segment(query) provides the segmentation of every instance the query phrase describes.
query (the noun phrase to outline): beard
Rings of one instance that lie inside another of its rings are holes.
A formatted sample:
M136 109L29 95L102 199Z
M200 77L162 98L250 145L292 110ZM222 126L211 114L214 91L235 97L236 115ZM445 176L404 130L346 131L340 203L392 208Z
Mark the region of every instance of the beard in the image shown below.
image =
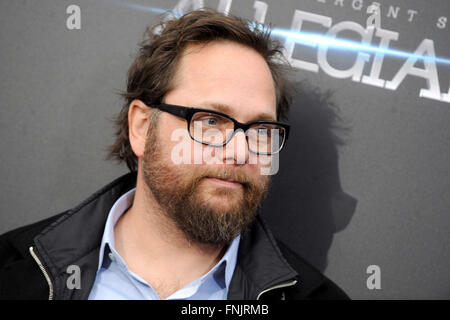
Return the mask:
M188 241L199 244L207 244L220 246L227 245L239 234L245 231L255 218L259 207L266 195L270 184L270 178L266 176L251 177L238 166L228 165L222 168L212 167L205 165L174 165L170 159L164 159L160 141L157 134L157 122L153 127L149 128L143 160L143 172L144 182L166 216L181 230ZM242 185L238 187L224 187L216 184L212 187L205 182L206 178L217 178L227 180L232 180Z

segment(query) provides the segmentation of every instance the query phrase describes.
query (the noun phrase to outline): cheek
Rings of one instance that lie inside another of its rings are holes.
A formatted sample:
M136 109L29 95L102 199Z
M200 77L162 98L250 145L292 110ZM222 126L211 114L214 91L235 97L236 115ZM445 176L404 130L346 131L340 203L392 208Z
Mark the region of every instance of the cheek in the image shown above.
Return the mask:
M276 155L268 156L270 155L257 155L253 153L249 153L249 161L251 169L253 170L255 175L260 175L263 181L267 175L268 176L275 174L278 170L278 156Z
M178 165L189 162L190 146L190 139L185 122L171 117L170 115L163 113L160 117L158 124L158 145L160 157L159 157L165 167L166 166Z
M185 165L189 164L194 163L194 157L195 149L199 144L194 142L190 137L186 129L184 128L177 128L173 130L165 133L165 137L162 137L161 140L164 145L164 158L169 161L171 165Z
M163 143L165 146L164 151L166 159L173 165L181 166L186 170L191 170L209 164L220 164L222 160L220 147L218 148L207 146L193 140L190 136L187 130L184 127L175 129L170 132L166 132L167 139L162 139Z
M249 163L258 167L262 167L267 166L271 164L273 159L273 156L265 155L258 155L254 153L250 152L249 153L249 157L248 161Z

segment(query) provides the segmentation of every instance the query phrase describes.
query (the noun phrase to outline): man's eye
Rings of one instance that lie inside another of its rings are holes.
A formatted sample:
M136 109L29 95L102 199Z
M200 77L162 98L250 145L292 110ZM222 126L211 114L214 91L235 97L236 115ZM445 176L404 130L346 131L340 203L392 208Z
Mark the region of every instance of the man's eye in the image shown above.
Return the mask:
M204 124L210 126L214 126L218 124L218 120L214 117L207 117L209 118L204 118L203 121Z
M266 129L268 128L262 127L258 127L260 128L256 128L256 133L259 135L263 135L270 136L270 130Z

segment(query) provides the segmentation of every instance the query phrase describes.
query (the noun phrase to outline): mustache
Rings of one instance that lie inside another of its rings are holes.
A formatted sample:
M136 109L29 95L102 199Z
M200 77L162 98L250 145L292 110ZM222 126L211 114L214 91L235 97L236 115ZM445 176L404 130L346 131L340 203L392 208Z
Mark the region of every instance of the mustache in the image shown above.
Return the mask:
M198 183L202 178L214 178L236 182L240 183L245 187L253 186L260 183L252 178L246 173L242 170L238 169L230 169L224 168L226 169L212 168L206 168L196 175L196 179Z

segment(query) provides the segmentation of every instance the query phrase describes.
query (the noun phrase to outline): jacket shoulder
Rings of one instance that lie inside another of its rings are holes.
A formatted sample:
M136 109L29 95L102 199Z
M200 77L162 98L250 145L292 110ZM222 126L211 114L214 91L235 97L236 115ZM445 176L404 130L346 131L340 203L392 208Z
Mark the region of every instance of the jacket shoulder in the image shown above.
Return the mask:
M290 295L290 299L303 299L326 300L346 300L351 298L338 286L321 272L310 264L303 258L295 252L288 246L277 238L276 240L279 248L282 254L287 261L297 272L299 274L298 279L298 285L294 286L290 291L285 293Z
M48 295L48 285L36 263L29 253L29 247L34 245L34 237L43 231L46 227L50 225L66 212L54 216L34 223L17 228L0 235L0 300L7 299L47 299Z
M34 244L33 239L47 227L68 211L66 211L45 219L20 227L9 231L1 235L0 236L0 269L13 260L18 259L28 252L28 248Z

